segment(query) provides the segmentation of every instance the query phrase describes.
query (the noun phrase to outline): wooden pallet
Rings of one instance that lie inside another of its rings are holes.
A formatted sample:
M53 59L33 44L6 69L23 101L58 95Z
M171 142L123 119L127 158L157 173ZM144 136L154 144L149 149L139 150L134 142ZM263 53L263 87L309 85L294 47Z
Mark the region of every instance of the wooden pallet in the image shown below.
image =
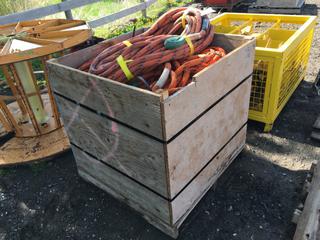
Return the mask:
M257 7L251 6L248 8L248 12L251 13L262 13L279 14L301 14L302 12L303 7L297 8L284 8L266 7Z
M282 14L301 14L304 4L304 0L297 1L291 0L282 1L270 0L258 0L257 2L252 5L248 8L248 12L255 13L263 13Z
M195 206L242 149L245 143L249 101L254 57L255 39L250 37L215 34L214 44L225 48L228 53L226 57L194 76L194 81L181 91L169 97L165 94L157 94L74 69L101 50L101 46L125 40L131 35L129 34L48 62L50 79L66 130L70 140L80 176L106 191L117 199L121 200L137 211L149 222L170 236L177 237L179 227Z
M296 209L294 213L293 222L297 223L297 228L293 240L320 240L320 164L314 163L311 168L311 172L313 173L312 179L310 182L307 178L304 188L304 192L307 196L305 202L301 205L300 209Z
M313 126L313 130L311 134L311 138L316 139L314 140L319 140L320 142L320 115L319 115Z

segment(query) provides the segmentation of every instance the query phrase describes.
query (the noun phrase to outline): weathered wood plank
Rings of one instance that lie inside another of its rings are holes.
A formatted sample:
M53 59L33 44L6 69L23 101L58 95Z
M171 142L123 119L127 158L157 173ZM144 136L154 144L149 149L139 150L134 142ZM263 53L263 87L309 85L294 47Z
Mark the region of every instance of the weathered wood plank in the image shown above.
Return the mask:
M239 36L235 36L216 34L213 45L224 47L228 51L234 50L218 62L199 73L194 78L194 82L187 86L180 92L170 97L163 102L164 116L166 124L165 129L166 134L165 138L168 139L172 137L189 123L223 96L230 90L251 74L253 69L255 41L251 38L244 38Z
M164 222L170 224L170 217L169 202L152 192L119 173L111 168L94 159L74 146L72 148L77 164L79 175L88 181L92 183L128 205L139 212L152 218L153 219L160 219Z
M319 213L320 207L320 165L318 162L312 179L310 191L304 205L304 208L298 222L296 231L293 240L314 240L318 239L319 230L320 226L320 211Z
M168 168L170 179L170 193L172 198L183 188L230 139L247 121L248 117L249 96L251 85L251 78L248 79L216 105L209 111L189 127L171 142L167 145L168 164ZM192 107L187 108L192 110Z
M91 28L95 28L105 24L110 23L137 12L148 8L151 4L156 2L158 0L148 0L144 2L128 8L120 11L101 18L88 22L88 24Z
M279 8L298 8L302 7L305 1L306 0L283 0L279 1L277 0L257 0L256 3L253 4L253 6L258 7L262 7Z
M314 128L320 130L320 114L317 118L317 119L314 124L313 127Z
M302 8L274 8L266 7L268 8L253 7L249 7L248 10L249 13L261 13L278 14L301 14Z
M313 131L311 134L311 138L315 139L316 140L320 141L320 131Z
M153 136L162 140L162 129L160 105L160 95L151 92L97 76L60 64L54 61L48 62L49 78L54 92L58 93L90 108L96 110L130 126Z
M246 133L246 125L221 151L211 162L190 184L187 188L183 190L179 196L172 202L173 222L174 224L178 222L181 223L193 209L200 200L226 169L241 151L245 145Z
M163 144L155 140L146 138L146 136L127 127L110 120L60 97L56 95L56 100L59 107L66 131L71 142L91 154L141 183L149 187L163 196L168 197L166 181L165 163L164 159Z
M44 7L29 10L22 12L10 14L11 15L0 16L0 25L18 22L21 21L30 20L39 18L65 11L83 6L100 1L101 0L71 0L67 1L52 5Z
M73 19L72 11L70 10L66 10L65 13L66 19L71 20ZM60 0L63 2L67 1L69 0Z

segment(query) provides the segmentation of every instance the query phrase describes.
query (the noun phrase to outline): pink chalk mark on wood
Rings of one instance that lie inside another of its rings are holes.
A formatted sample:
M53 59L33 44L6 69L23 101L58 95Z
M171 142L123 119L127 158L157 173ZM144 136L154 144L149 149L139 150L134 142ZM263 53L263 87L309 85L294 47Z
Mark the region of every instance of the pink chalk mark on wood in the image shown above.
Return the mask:
M87 89L87 90L81 99L80 103L79 103L72 115L71 119L65 127L67 132L67 130L78 116L78 113L80 109L80 104L83 104L90 93L94 91L98 93L103 100L103 102L105 106L107 111L106 111L111 118L114 118L114 113L103 93L101 89L98 86L97 82L92 79L90 81L91 87ZM111 130L112 132L115 136L115 140L111 149L102 160L107 162L109 160L114 157L114 153L117 151L119 143L119 131L117 122L111 121ZM94 136L98 139L101 144L104 144L103 140L86 124L84 123L86 126Z

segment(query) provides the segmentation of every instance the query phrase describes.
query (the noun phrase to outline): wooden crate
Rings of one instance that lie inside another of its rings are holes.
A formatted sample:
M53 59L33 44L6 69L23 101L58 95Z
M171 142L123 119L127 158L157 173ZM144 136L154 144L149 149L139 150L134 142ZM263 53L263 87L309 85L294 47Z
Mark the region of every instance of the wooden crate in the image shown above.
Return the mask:
M66 130L70 140L80 176L123 201L139 212L152 224L172 236L177 237L178 228L193 208L242 149L245 143L250 90L254 56L255 40L250 37L216 34L213 45L222 46L228 51L228 56L194 76L194 81L181 91L169 97L120 83L77 70L76 67L99 52L102 45L110 45L126 39L131 35L124 35L120 37L48 62L49 76Z

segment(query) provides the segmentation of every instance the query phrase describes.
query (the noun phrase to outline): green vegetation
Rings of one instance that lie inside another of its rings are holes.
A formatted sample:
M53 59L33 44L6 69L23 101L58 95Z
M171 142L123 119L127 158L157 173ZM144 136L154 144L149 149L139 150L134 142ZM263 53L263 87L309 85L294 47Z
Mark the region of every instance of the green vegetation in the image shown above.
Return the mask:
M193 1L191 0L179 0L175 1L171 0L159 0L147 9L148 18L143 18L140 12L120 19L110 24L107 24L101 27L94 29L96 36L106 38L113 37L133 30L133 25L129 20L134 18L137 19L136 28L149 26L163 13L170 8L173 7L185 5ZM88 21L97 19L135 5L140 3L140 0L101 0L101 1L72 10L73 17L76 19L82 19ZM0 15L4 15L25 10L59 3L62 0L0 0ZM63 12L49 16L46 18L66 18Z
M50 0L0 0L0 15L6 15L12 13L14 13L26 10L26 9L30 9L34 8L48 5Z
M169 9L173 7L182 6L192 2L192 0L180 0L176 1L164 0L158 0L158 2L150 6L147 10L147 18L143 18L140 12L127 17L121 19L110 24L105 25L101 27L94 29L96 36L105 38L109 38L113 37L132 31L135 25L137 29L150 26L157 18ZM134 18L138 21L134 24L129 20ZM127 7L126 5L125 7L124 7L112 12L116 12ZM132 0L128 2L133 2Z
M134 26L137 29L150 26L158 17L172 7L182 6L191 3L193 0L179 0L175 1L171 0L159 0L147 9L147 18L142 17L141 11L129 16L122 18L110 24L106 24L98 28L94 29L95 36L105 38L111 38L134 30ZM107 15L111 14L140 3L140 0L101 0L101 1L72 10L73 17L76 19L82 19L88 21L100 18ZM0 15L6 15L12 13L23 11L29 9L41 7L54 4L61 2L61 0L0 0ZM45 84L45 82L42 75L36 75L37 81L41 89ZM39 60L36 60L32 62L33 67L36 71L41 70L41 64ZM63 12L53 15L46 17L48 18L66 18ZM0 82L5 79L2 72L0 69ZM136 19L136 23L134 24L129 20Z

